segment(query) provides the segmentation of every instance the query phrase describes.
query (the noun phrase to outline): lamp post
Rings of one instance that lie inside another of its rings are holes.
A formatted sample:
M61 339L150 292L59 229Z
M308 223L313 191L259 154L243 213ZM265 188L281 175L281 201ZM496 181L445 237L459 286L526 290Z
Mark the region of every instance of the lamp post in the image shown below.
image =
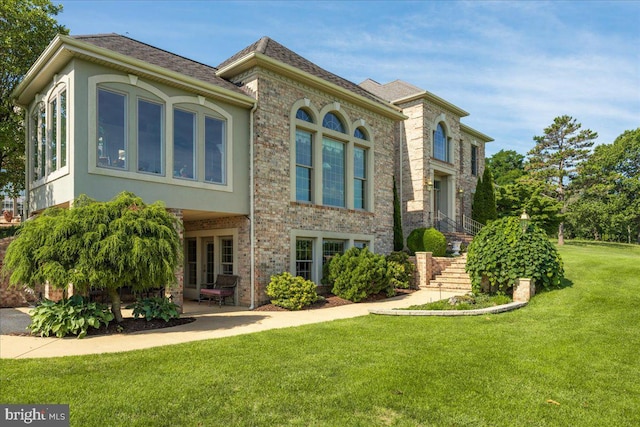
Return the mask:
M523 209L523 212L520 217L520 220L523 234L526 234L527 229L529 224L530 218L526 211L526 210Z

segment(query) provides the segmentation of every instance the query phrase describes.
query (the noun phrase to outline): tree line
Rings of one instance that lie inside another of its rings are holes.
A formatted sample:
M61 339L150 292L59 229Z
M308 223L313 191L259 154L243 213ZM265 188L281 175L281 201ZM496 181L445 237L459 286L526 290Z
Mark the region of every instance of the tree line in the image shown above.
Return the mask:
M563 244L565 238L588 239L617 242L640 243L640 128L623 132L613 143L593 146L598 136L596 132L586 129L572 117L566 115L555 118L551 125L545 128L542 135L533 137L535 145L525 156L513 150L501 150L487 159L485 172L479 181L473 204L473 218L484 223L500 217L520 216L525 210L532 220L546 230L549 235L556 236L559 244Z

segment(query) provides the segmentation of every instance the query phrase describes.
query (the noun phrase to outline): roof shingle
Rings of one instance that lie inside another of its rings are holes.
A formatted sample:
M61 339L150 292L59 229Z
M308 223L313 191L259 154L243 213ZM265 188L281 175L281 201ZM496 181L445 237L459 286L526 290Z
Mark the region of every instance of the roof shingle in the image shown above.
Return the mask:
M235 92L240 94L247 95L242 90L232 83L216 75L216 68L169 52L119 34L110 34L84 35L72 36L78 40L103 48L164 68Z

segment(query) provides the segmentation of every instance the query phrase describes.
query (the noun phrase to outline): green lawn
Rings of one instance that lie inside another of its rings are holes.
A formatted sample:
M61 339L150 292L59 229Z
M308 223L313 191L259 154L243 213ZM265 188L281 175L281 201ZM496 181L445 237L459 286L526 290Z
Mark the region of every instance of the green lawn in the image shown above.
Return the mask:
M640 247L617 245L587 245L570 242L560 250L566 265L566 288L537 295L526 308L504 314L462 318L370 316L360 318L127 353L42 360L0 361L0 403L70 403L73 426L251 426L295 425L302 426L640 426Z

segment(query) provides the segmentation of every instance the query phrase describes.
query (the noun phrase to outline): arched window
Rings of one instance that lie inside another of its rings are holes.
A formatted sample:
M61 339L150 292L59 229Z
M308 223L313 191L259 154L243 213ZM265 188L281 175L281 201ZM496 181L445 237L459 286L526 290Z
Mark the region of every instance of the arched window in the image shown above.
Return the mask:
M448 162L449 158L448 141L446 133L442 123L438 123L438 124L434 133L433 152L433 157L439 160Z
M368 139L366 134L364 130L362 128L358 127L354 132L354 137L358 138L359 139L366 140Z
M308 112L301 108L297 111L296 116L296 118L310 123L313 123L313 119L312 118Z
M345 127L339 118L335 114L331 113L327 113L323 120L323 127L332 130L343 133L345 133Z

